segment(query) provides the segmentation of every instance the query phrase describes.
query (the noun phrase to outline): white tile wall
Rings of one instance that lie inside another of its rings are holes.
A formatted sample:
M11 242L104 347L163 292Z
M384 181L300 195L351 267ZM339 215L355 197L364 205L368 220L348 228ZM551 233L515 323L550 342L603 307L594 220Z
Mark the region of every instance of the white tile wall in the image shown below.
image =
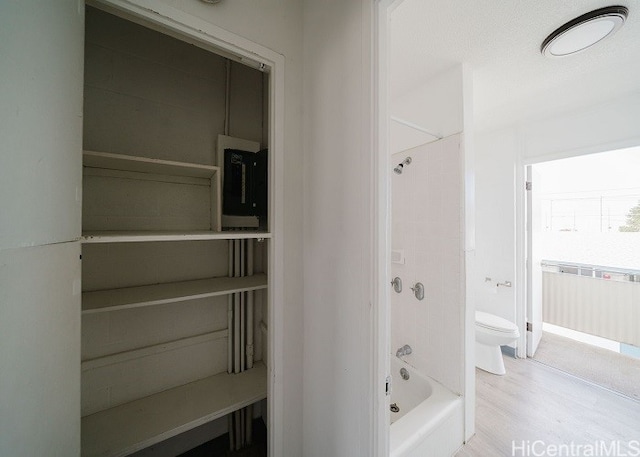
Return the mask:
M404 359L421 371L439 381L451 390L460 393L462 388L463 360L464 260L463 233L463 157L459 135L453 135L442 140L424 145L393 155L393 164L399 163L407 156L412 156L412 164L405 166L402 175L392 174L392 250L403 249L407 260L404 265L392 264L391 271L392 277L398 276L403 280L404 288L401 294L392 293L391 351L394 356L398 347L409 344L414 352ZM423 282L425 289L425 299L418 301L410 288L417 282Z

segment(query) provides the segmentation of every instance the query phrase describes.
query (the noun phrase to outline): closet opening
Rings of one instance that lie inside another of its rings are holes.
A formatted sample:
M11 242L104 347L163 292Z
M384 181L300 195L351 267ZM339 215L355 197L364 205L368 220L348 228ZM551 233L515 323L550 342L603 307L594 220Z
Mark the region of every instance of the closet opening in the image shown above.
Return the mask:
M225 443L221 454L252 448L252 455L274 455L280 397L272 399L274 373L279 370L278 327L282 268L277 268L282 249L273 236L279 229L280 200L273 190L277 185L279 148L274 138L274 92L273 68L205 43L206 38L194 39L140 17L87 5L85 12L85 36L82 219L82 332L81 355L82 455L181 455L208 442Z

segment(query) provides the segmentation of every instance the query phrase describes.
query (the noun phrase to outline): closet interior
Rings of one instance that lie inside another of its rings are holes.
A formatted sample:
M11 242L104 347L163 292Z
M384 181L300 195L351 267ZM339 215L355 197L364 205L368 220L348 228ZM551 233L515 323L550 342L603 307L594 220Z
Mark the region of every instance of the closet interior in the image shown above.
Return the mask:
M262 417L266 424L269 261L271 239L268 216L268 72L92 7L86 7L82 217L82 456L129 455L190 432L189 442L193 447L228 431L233 449L251 442L252 420Z

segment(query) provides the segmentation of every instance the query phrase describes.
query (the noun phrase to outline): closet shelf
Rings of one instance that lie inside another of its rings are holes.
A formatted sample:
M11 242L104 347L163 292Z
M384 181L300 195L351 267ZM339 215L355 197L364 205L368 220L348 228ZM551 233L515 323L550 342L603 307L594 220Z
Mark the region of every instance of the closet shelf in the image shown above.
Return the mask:
M81 241L83 244L94 243L113 243L136 242L153 242L178 241L228 240L237 239L267 239L271 238L271 234L267 232L233 231L226 231L222 232L212 231L101 231L99 232L84 232Z
M267 288L267 274L257 274L252 276L238 277L221 277L132 287L86 292L82 292L82 314L107 312L140 307L150 306L235 293Z
M220 374L174 388L97 413L83 417L81 426L82 434L82 457L104 456L125 456L240 409L267 397L267 368L261 363L257 363L253 368L239 374Z
M80 369L84 372L107 366L125 362L179 349L220 339L228 338L229 333L228 329L224 329L199 335L183 338L176 340L125 351L113 354L105 355L82 361Z
M96 168L136 172L175 176L206 178L210 178L218 172L220 168L216 166L164 160L104 152L90 151L83 151L83 166L92 168Z

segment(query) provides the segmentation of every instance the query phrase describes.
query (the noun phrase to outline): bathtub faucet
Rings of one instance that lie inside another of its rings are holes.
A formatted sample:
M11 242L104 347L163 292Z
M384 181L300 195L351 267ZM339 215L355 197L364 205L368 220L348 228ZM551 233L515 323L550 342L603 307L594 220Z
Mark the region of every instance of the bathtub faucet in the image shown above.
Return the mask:
M411 354L412 352L412 350L410 346L408 345L404 345L404 346L398 349L395 356L400 357Z

